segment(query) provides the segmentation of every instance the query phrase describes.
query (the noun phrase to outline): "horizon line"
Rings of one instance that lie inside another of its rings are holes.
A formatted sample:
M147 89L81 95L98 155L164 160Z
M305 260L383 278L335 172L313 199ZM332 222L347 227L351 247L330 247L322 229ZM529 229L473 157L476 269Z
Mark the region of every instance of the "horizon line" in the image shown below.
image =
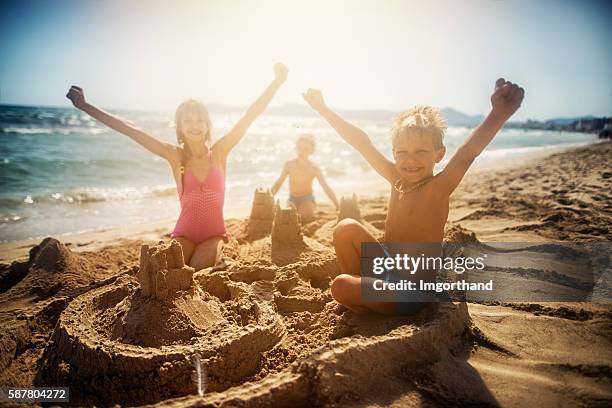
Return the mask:
M599 119L611 118L612 116L596 115L591 113L576 116L568 115L556 116L545 119L538 119L527 117L523 120L510 120L509 123L514 122L519 122L536 121L545 122L553 120L574 119L590 118ZM364 112L396 115L405 110L399 109L395 110L387 109L363 108L354 109L336 108L335 110L339 112L350 113ZM46 108L57 109L61 109L76 108L69 104L63 105L48 105L44 104L36 105L31 104L9 103L0 102L0 107ZM312 116L318 116L306 105L302 105L296 102L285 102L284 104L276 106L270 106L266 109L266 113L279 116L292 116L289 114L269 111L279 110L288 107L302 107L306 110L309 110ZM174 110L168 107L145 108L103 107L101 108L113 111L155 112ZM205 105L222 110L242 112L248 109L248 105L243 106L233 105L212 102ZM483 113L470 114L450 106L437 107L440 111L447 110L452 110L458 113L476 119L483 118L487 115Z

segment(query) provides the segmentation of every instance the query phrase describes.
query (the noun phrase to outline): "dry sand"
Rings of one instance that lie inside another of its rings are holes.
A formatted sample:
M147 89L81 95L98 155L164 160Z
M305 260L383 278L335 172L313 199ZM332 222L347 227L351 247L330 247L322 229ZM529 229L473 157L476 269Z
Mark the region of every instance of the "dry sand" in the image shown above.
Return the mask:
M337 219L329 207L321 206L316 220L300 228L294 211L271 211L265 192L259 192L250 220L228 220L233 239L224 249L224 267L197 271L183 265L167 234L172 222L100 232L29 242L0 244L0 324L0 384L16 386L70 385L71 405L272 406L574 406L610 406L612 402L612 307L610 303L448 303L430 307L413 317L357 316L332 301L328 283L339 271L329 240ZM610 241L612 143L602 143L540 158L521 166L471 173L453 196L447 238L526 242L565 241ZM361 201L359 215L347 200L344 211L360 217L375 235L382 236L387 199L383 196ZM192 379L197 366L201 369L200 382ZM206 391L199 397L198 384Z

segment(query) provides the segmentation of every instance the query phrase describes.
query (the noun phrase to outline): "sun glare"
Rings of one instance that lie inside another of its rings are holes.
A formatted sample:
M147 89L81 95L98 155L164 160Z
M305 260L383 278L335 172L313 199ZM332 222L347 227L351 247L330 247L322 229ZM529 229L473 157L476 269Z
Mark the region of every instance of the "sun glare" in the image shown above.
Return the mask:
M253 95L272 76L271 65L280 60L289 66L291 79L283 93L274 103L299 102L299 94L309 87L325 88L329 96L347 107L384 105L389 96L397 98L408 85L416 95L423 93L423 78L435 74L441 51L443 29L449 27L446 14L442 15L426 4L414 3L410 14L399 16L372 3L315 1L311 2L245 2L233 7L222 7L216 3L191 2L189 7L174 8L170 3L154 3L149 13L141 18L135 34L148 38L136 52L141 65L140 87L150 90L149 98L162 98L165 105L172 106L189 96L227 104L245 105L244 95ZM362 88L381 102L355 101L354 96ZM363 73L367 71L381 73L363 81ZM150 26L158 27L154 33L147 31ZM384 27L386 30L374 30L370 27Z

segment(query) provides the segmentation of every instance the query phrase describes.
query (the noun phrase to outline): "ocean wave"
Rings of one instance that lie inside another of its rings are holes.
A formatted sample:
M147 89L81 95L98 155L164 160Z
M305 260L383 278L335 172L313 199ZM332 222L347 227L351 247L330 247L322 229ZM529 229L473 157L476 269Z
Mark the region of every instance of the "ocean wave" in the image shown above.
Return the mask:
M31 133L29 129L46 130L55 133L65 130L86 130L90 128L105 129L102 125L88 115L73 108L28 107L18 106L0 106L0 132ZM165 129L172 125L171 112L158 112L122 111L112 110L118 115L139 124L141 126Z
M0 127L0 134L9 135L56 135L60 136L75 135L95 135L112 132L108 129L103 127L96 127L92 126L88 127L57 127L53 126L43 127L37 127L27 126L23 127L9 126L9 127Z
M6 127L4 128L0 128L0 133L4 133L9 134L7 133L26 134L50 134L54 133L53 129L49 128L37 128L25 127L21 128L17 127Z
M149 157L139 161L128 158L70 158L66 155L53 157L44 157L45 152L31 152L28 156L22 154L5 157L0 157L0 164L2 171L0 178L6 185L7 190L21 190L24 181L62 183L62 177L68 177L67 181L71 180L74 174L81 178L86 177L94 181L99 179L101 174L121 180L125 180L125 174L131 174L137 172L143 176L150 173L159 174L165 170L163 163L153 157Z
M28 218L22 215L12 214L0 214L0 225L5 224L14 224L19 223L24 221Z
M103 188L93 187L76 189L64 192L52 192L34 195L28 194L23 194L0 198L0 207L11 208L22 205L43 204L84 204L114 201L133 200L139 200L149 198L156 198L172 196L176 194L176 187L169 185L137 188L132 187L110 188Z

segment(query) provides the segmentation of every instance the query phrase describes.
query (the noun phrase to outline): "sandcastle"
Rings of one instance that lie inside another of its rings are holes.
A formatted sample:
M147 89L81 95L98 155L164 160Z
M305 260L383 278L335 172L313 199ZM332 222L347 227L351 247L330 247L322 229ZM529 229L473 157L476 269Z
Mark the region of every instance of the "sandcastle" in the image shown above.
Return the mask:
M274 199L270 190L264 190L261 188L255 189L252 208L247 227L247 235L249 239L256 239L264 237L271 233L275 211Z
M180 243L173 241L169 244L145 245L141 247L140 269L135 276L126 273L108 285L88 291L71 302L61 314L44 355L36 383L49 385L70 386L76 404L146 404L172 397L197 392L198 386L192 381L193 357L197 355L207 378L207 389L220 391L257 372L262 354L274 347L285 336L285 328L270 304L263 303L251 294L247 284L233 281L204 269L194 276L193 268L184 265ZM77 395L93 398L97 395L102 399L79 400Z
M281 208L279 203L277 200L272 230L272 240L273 244L288 244L286 245L303 243L303 237L301 230L297 209L293 206L286 208Z
M312 273L317 281L335 276L337 265L333 251L314 240L304 236L297 211L295 207L282 208L279 199L274 203L272 194L268 190L258 189L255 192L251 216L243 225L243 231L246 231L246 239L242 240L239 239L237 245L241 248L235 247L227 257L232 259L247 258L257 259L258 263L280 266L295 264L303 265L314 262L321 269L321 273ZM326 266L321 266L323 261ZM240 264L238 268L244 266Z
M422 364L434 361L464 343L469 318L465 305L446 304L418 316L376 319L353 316L333 301L329 288L330 279L340 271L332 251L300 233L295 210L277 208L274 236L282 262L275 260L271 235L239 247L241 257L221 270L204 269L196 272L184 265L178 242L162 243L140 247L140 267L133 265L98 285L87 287L77 296L64 303L42 357L34 386L71 386L71 404L93 406L152 404L180 397L174 404L196 405L203 401L210 405L233 406L307 405L314 402L320 405L332 404L350 393L356 382L367 384L373 377L399 373L406 361ZM49 259L81 259L59 243L46 249ZM71 266L71 262L47 263L60 273ZM396 355L411 356L399 365ZM192 374L200 372L200 382L194 382ZM377 371L373 371L371 361L376 361ZM302 240L302 245L285 245Z
M353 219L361 223L373 236L377 238L381 237L380 230L369 221L372 221L371 214L366 214L366 217L362 216L357 195L353 194L351 198L342 196L340 199L339 208L337 218L330 219L319 227L313 232L315 233L308 234L320 242L330 245L332 244L332 238L336 227L339 222L345 219ZM380 215L376 214L378 220Z
M330 280L340 272L333 249L301 234L296 208L283 209L277 202L270 235L237 245L234 260L219 270L205 269L195 272L185 265L179 243L174 241L142 246L140 250L140 267L132 266L106 283L88 289L69 302L59 317L43 355L34 386L71 386L71 403L75 405L134 405L151 404L177 398L172 403L187 406L205 401L208 405L233 406L307 405L314 402L319 405L334 404L354 389L355 382L367 384L373 377L399 374L405 364L429 364L445 356L450 350L464 346L469 319L465 304L442 304L417 316L376 319L353 316L331 299ZM205 380L195 383L191 377L196 369ZM70 250L65 247L66 258L71 258ZM400 365L398 355L407 356Z
M361 222L362 219L359 207L359 202L355 193L351 198L341 197L339 209L338 222L346 218L351 218Z
M140 261L140 269L137 276L142 291L145 296L151 296L160 300L164 300L175 295L179 290L188 290L192 285L192 277L195 270L190 267L185 265L181 245L173 239L167 247L161 242L156 246L150 247L144 244L141 248Z

